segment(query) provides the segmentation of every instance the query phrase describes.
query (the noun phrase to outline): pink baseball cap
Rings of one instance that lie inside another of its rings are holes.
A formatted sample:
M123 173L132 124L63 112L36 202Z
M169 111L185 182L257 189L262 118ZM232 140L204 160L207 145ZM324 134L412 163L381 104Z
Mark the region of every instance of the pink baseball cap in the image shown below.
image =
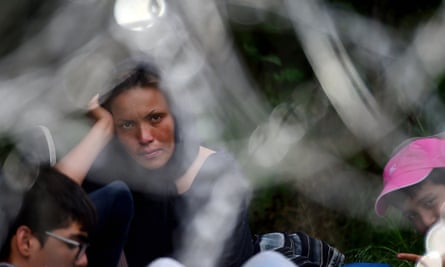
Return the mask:
M411 140L394 154L384 168L383 177L383 190L377 198L375 204L375 211L379 216L383 216L388 206L387 200L387 196L391 193L403 188L416 184L424 180L431 172L435 168L445 167L445 139L437 137L425 137Z

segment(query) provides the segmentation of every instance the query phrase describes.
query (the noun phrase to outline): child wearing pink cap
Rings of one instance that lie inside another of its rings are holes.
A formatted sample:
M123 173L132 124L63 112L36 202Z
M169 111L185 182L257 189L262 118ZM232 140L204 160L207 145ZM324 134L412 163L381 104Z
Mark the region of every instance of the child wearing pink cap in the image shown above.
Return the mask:
M375 203L375 211L379 216L383 216L389 206L394 207L402 212L403 216L412 224L417 231L424 233L440 218L440 207L445 201L445 139L437 137L423 137L408 140L401 145L385 166L383 174L383 188ZM420 256L412 254L401 253L397 256L402 259L417 261Z

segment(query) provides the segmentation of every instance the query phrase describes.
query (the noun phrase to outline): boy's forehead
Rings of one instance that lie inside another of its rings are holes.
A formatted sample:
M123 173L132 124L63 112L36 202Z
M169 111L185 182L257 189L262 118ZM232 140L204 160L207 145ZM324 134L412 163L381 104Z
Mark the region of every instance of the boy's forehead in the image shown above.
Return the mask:
M407 200L411 198L409 195L401 191L395 191L397 192L393 192L390 196L389 194L387 198L388 204L389 204L399 210L404 210L406 205Z
M71 222L68 226L59 228L52 230L52 232L56 232L61 233L68 235L72 235L88 237L88 233L84 230L81 224L77 222Z
M392 195L388 196L388 203L400 210L405 210L411 208L419 198L423 198L426 195L428 195L434 191L435 185L432 181L426 180L409 188L408 188L394 192Z

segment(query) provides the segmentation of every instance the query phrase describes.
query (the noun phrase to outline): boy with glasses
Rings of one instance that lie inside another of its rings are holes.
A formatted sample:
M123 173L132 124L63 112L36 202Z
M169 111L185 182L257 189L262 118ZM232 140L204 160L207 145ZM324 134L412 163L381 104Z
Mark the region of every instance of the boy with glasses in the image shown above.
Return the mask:
M90 245L87 251L88 261L90 266L100 266L107 267L126 266L126 262L124 254L122 253L133 211L133 201L129 190L126 184L120 181L113 181L99 188L90 189L88 196L94 206L97 220L95 227L89 234ZM28 175L28 173L32 173L37 166L50 166L66 175L63 168L59 168L57 162L55 141L49 129L45 126L41 125L37 125L24 128L16 132L14 136L9 138L11 140L9 146L5 149L8 153L1 167L1 171L4 177L0 177L0 183L6 184L9 188L20 189L30 183L36 175ZM6 196L0 192L0 205L6 201L10 201L14 196ZM1 241L1 236L5 230L1 225L2 211L0 208L0 243ZM68 177L80 186L79 181Z
M15 218L9 223L6 238L1 240L0 261L0 266L33 267L87 266L88 262L86 254L88 235L94 227L96 220L95 210L89 198L80 186L64 175L52 168L41 168L34 183L23 195L20 208ZM4 197L7 194L11 195L21 193L9 188L2 187ZM8 209L13 211L15 204L10 201L10 206L6 208L3 200L2 214L7 214ZM1 187L6 184L1 183Z

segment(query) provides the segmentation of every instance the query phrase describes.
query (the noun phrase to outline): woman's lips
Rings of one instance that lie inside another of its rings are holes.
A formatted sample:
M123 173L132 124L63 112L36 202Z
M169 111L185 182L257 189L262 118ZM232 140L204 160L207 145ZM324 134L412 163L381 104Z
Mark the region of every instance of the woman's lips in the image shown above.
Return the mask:
M162 149L152 149L154 150L150 150L144 151L138 154L141 156L147 159L151 159L156 157L159 156L160 153L162 153Z

